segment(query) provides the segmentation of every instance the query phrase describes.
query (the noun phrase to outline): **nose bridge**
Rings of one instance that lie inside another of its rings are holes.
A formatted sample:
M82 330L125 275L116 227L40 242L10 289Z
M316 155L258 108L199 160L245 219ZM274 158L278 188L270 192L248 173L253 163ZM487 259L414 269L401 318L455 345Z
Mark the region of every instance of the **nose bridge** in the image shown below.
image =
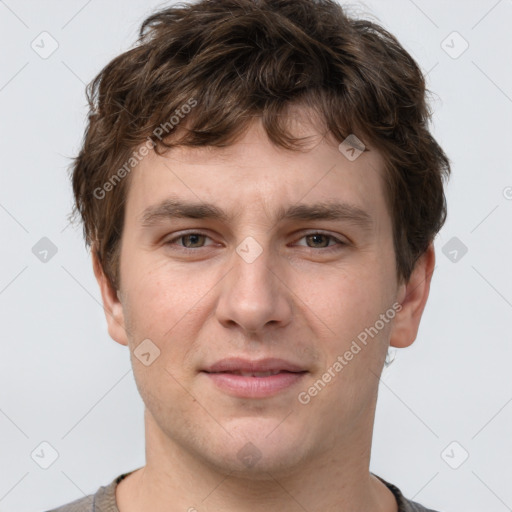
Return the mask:
M269 323L284 323L288 321L291 311L284 287L280 281L278 269L279 263L270 246L269 238L263 232L259 238L261 243L253 236L248 236L239 243L233 254L231 271L228 275L223 287L217 310L218 319L223 323L235 323L245 330L250 331L258 331Z
M236 253L233 259L233 273L232 292L237 299L241 302L241 307L245 307L249 310L261 310L270 309L272 300L275 295L276 289L275 277L270 268L273 262L270 245L267 241L258 242L254 236L247 236L236 248ZM262 235L258 238L262 241Z
M272 257L270 244L268 240L262 241L263 235L258 237L262 244L253 236L246 237L236 248L236 254L233 259L234 273L242 286L242 292L246 288L245 284L254 285L254 291L258 292L268 293L272 284L269 274L273 275L270 270L270 266L274 258Z

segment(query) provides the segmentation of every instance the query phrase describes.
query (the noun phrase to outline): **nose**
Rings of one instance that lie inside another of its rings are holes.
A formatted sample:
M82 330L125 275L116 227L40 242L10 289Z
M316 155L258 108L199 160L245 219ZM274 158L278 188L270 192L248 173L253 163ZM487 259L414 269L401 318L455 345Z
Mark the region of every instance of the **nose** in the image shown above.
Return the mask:
M233 254L231 269L223 280L217 305L216 312L218 320L224 327L231 328L235 325L247 333L263 333L265 329L283 327L290 322L292 314L291 292L286 283L286 267L283 262L278 261L277 255L272 255L269 248L258 249L259 255L253 260L254 255L242 253L243 247L238 246L241 251ZM250 251L256 250L254 246L250 246Z

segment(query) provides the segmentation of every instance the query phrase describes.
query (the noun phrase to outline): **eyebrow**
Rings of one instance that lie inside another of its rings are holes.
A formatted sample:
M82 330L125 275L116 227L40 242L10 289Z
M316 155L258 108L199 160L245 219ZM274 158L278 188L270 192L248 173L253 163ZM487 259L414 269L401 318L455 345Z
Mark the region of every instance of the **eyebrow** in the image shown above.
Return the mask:
M321 220L348 221L366 230L370 230L373 226L373 218L365 211L356 205L331 201L325 201L312 204L298 204L286 208L280 207L277 212L276 221L289 220L304 221ZM157 204L146 208L140 217L141 226L146 228L151 227L163 221L175 218L208 219L226 222L230 220L230 216L225 211L213 204L202 202L190 202L172 198L168 198Z

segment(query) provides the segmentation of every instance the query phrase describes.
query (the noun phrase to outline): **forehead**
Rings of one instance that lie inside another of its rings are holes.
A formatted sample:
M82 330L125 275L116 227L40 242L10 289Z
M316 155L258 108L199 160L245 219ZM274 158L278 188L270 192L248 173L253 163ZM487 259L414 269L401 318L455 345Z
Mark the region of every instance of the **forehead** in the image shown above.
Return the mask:
M273 145L269 140L261 124L255 121L239 140L226 147L176 147L161 157L152 151L132 171L127 200L127 212L139 224L147 222L152 215L183 206L183 202L194 205L197 213L203 202L211 215L222 221L233 221L260 211L268 218L285 217L287 213L300 217L300 205L333 206L346 205L345 212L364 218L365 213L376 220L386 213L382 175L383 161L379 153L371 148L351 162L338 148L338 143L321 135L314 127L296 121L294 128L294 135L311 137L305 151L289 150Z

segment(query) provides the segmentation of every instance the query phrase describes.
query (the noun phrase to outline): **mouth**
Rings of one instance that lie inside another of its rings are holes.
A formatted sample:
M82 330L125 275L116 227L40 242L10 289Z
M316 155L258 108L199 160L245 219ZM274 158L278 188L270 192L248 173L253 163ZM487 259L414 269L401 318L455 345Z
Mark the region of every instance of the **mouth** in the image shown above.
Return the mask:
M308 371L296 364L280 359L267 359L254 361L238 358L232 358L219 361L201 372L207 376L217 389L232 396L244 398L262 398L274 396L291 388L304 378Z
M283 373L297 373L295 372L289 372L285 370L279 370L260 372L247 371L237 370L232 371L214 372L207 372L210 373L223 373L227 374L228 373L232 375L240 375L246 377L266 377Z

